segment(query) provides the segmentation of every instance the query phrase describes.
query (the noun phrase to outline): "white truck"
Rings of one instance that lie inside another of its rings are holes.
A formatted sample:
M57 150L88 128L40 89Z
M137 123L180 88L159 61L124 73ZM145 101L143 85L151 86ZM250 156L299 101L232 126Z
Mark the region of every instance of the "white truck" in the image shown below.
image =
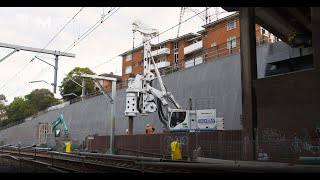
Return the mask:
M224 130L224 118L216 118L216 109L190 110L182 109L171 93L167 91L151 53L151 47L150 40L154 37L158 35L158 31L148 27L139 21L135 21L133 24L133 32L139 31L143 36L143 51L144 55L143 64L143 75L138 74L133 78L128 78L128 87L126 91L126 105L125 116L137 116L137 114L145 115L158 111L159 118L164 127L164 131L168 131L172 132L177 131L201 131ZM157 79L160 86L161 90L155 89L152 85L152 81ZM151 70L151 66L154 66L155 75ZM170 108L169 103L173 104L176 108Z

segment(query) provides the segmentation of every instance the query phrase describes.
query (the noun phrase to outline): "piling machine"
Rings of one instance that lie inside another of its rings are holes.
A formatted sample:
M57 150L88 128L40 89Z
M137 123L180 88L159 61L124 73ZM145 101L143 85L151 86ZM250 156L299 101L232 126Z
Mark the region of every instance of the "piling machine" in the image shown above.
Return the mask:
M216 109L189 110L183 109L175 99L172 93L168 91L162 79L154 59L151 53L151 44L150 40L158 35L158 31L145 25L140 21L135 21L133 24L133 32L140 32L143 36L143 75L138 74L133 78L128 78L128 87L126 91L126 105L125 116L131 116L136 117L139 113L143 116L158 111L159 120L162 122L164 132L184 131L188 132L201 131L224 130L224 118L216 118ZM152 86L152 83L156 78L160 87L160 91ZM168 106L173 103L174 109ZM152 71L154 68L154 74Z

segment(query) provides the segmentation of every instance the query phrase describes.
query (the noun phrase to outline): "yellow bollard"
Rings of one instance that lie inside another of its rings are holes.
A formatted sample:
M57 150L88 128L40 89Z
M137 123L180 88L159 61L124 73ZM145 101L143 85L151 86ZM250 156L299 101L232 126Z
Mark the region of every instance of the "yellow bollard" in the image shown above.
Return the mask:
M172 160L180 160L182 159L180 149L180 143L176 141L173 141L171 144L172 156Z
M71 151L71 143L69 141L65 143L66 148L65 152L68 153L72 152Z

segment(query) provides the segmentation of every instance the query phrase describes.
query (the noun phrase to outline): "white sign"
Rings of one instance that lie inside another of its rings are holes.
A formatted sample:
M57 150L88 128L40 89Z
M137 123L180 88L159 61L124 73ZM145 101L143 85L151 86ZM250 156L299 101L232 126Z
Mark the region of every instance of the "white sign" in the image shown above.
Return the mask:
M93 140L95 138L93 137L88 137L88 140Z

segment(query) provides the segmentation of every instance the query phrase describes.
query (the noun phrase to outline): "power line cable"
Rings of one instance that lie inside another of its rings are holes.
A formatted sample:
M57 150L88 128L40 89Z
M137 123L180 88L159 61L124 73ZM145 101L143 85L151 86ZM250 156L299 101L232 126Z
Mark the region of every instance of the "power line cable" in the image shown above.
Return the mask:
M86 37L90 34L104 22L109 18L116 12L121 8L119 7L118 9L108 16L104 16L96 23L91 27L84 33L79 37L77 41L79 42L75 43L75 42L70 45L62 54L63 55L70 51L73 48L78 44ZM49 69L47 68L51 65L49 65L43 69L42 70L36 77L31 80L33 80L38 77L43 73ZM114 9L116 8L111 8L108 13L108 14ZM17 89L19 90L22 88Z
M8 81L0 88L0 90L3 88L9 83L20 73L35 59L35 57L41 53L55 38L59 35L72 20L82 11L84 7L83 7L66 23L68 24L65 24L61 30L43 47L45 48L42 48L40 52L36 53L38 54L34 57L21 69Z

